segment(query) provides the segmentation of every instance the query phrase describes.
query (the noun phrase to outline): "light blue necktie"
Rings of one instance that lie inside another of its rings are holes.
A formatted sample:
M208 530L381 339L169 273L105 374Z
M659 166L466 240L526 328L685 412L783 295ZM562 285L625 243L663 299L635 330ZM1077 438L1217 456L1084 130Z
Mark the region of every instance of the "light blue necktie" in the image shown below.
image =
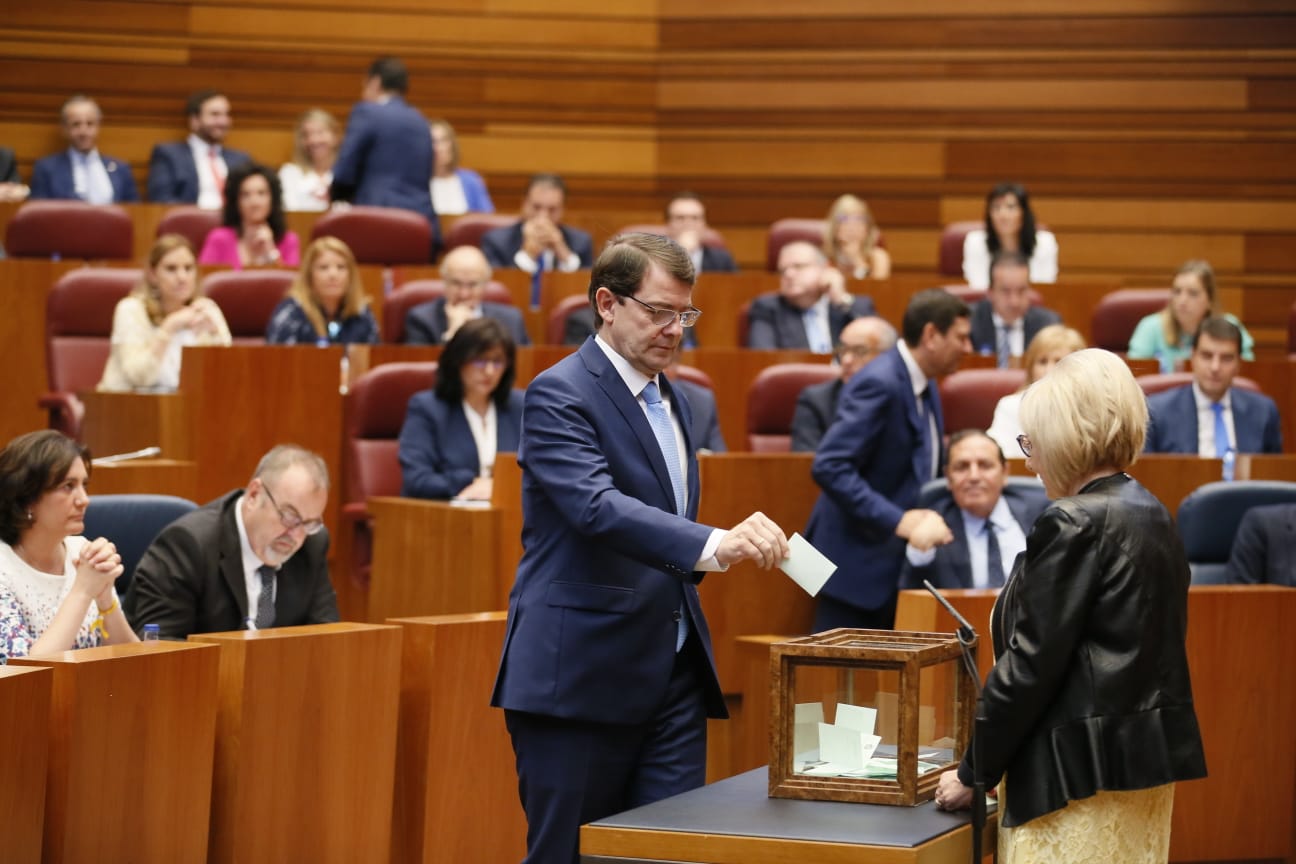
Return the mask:
M1216 456L1223 459L1231 448L1232 449L1224 416L1224 407L1221 402L1214 402L1211 406L1214 416L1214 435Z
M646 414L665 461L673 489L677 514L683 516L686 511L686 492L676 439L674 427L663 404L658 386L650 380L641 392L647 408ZM682 597L677 632L676 653L682 648L688 634L688 614ZM681 582L681 594L685 590Z
M825 313L824 308L819 302L802 312L807 332L807 341L810 352L824 354L832 352L831 340L824 332L829 329L824 325L823 317Z

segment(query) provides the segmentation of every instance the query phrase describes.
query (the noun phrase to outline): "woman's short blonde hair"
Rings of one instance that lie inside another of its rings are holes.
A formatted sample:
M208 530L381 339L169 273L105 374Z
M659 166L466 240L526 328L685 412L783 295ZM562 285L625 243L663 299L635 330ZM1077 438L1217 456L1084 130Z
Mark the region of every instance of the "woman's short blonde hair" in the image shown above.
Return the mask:
M1135 463L1144 446L1148 417L1146 397L1122 358L1103 349L1085 349L1066 356L1049 374L1028 388L1023 398L1020 413L1021 426L1032 446L1031 462L1054 488L1071 495L1079 482L1100 469L1125 470Z
M1035 383L1032 377L1036 361L1041 357L1060 351L1071 353L1084 349L1086 345L1084 338L1078 331L1061 324L1052 324L1039 330L1026 348L1022 363L1027 375L1025 386Z
M302 256L301 265L287 293L302 309L319 339L326 337L328 325L312 284L312 270L317 259L324 253L331 252L343 257L349 272L348 284L339 311L340 318L344 320L363 313L368 304L355 257L347 244L338 238L331 236L322 236L311 243Z

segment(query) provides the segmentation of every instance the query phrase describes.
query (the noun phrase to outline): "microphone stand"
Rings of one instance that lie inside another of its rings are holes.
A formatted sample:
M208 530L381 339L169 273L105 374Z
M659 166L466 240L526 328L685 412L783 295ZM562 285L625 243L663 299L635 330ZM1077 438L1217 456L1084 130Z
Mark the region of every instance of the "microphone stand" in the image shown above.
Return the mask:
M973 795L971 805L972 851L971 864L980 864L982 857L982 839L987 818L986 803L986 784L981 771L980 749L985 721L981 682L973 653L978 641L978 637L973 627L940 593L928 580L922 580L924 586L959 624L956 634L961 647L964 666L972 682L977 697L970 757L973 779ZM993 861L998 862L997 849L993 853Z

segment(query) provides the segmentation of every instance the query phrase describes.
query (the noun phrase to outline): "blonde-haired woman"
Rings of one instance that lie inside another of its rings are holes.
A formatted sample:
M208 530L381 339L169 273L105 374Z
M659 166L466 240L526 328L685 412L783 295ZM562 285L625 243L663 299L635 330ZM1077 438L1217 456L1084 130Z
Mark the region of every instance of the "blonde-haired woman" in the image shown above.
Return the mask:
M1132 359L1158 359L1162 373L1174 372L1191 356L1193 337L1201 323L1209 316L1222 316L1238 327L1242 335L1241 356L1243 360L1254 360L1254 341L1238 319L1220 310L1214 273L1209 263L1203 260L1190 260L1182 265L1174 274L1168 303L1164 309L1145 317L1140 321L1131 337L1127 354Z
M986 434L998 443L1003 453L1009 458L1022 458L1017 442L1017 437L1021 432L1019 415L1023 394L1029 386L1042 378L1064 357L1086 347L1084 338L1077 330L1055 323L1041 329L1030 342L1023 357L1023 367L1026 373L1025 382L1019 390L1001 398L996 406L992 423Z
M330 204L329 190L341 137L341 128L335 117L322 108L313 108L306 111L299 117L295 131L292 161L281 166L278 173L282 189L283 210L288 211L324 211Z
M142 280L114 309L110 356L98 389L105 391L132 391L169 392L178 389L182 348L187 345L231 345L231 334L219 307L201 294L194 252L188 241L180 235L168 234L159 238L151 248Z
M377 343L379 335L377 324L369 308L353 253L341 239L325 236L313 241L304 254L301 267L286 296L275 309L267 328L266 341L271 344L324 344Z
M854 195L844 194L834 202L826 219L823 249L828 261L849 278L862 279L866 278L885 279L890 278L891 262L888 252L877 245L880 232L866 203Z
M1110 352L1088 348L1070 355L1028 389L1022 402L1020 446L1053 502L1037 520L992 613L991 630L996 660L984 686L982 735L974 745L981 777L991 786L1001 779L999 844L1001 862L1166 862L1175 782L1204 777L1206 766L1193 702L1185 646L1189 570L1172 517L1155 497L1125 473L1143 449L1148 419L1146 399L1123 360ZM965 808L971 802L973 773L968 760L941 777L936 802L945 809Z

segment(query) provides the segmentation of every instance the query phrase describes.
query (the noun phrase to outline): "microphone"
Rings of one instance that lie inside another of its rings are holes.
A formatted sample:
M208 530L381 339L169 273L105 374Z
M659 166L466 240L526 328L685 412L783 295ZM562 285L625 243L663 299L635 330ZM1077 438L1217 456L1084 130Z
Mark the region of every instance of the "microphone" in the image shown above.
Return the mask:
M973 645L977 640L977 634L971 625L956 609L928 580L924 579L922 584L937 600L956 621L960 625L957 631L957 635L961 644L966 645Z
M125 453L115 454L95 458L91 461L93 465L103 465L138 459L155 457L162 453L161 447L156 446L150 446L138 450Z

